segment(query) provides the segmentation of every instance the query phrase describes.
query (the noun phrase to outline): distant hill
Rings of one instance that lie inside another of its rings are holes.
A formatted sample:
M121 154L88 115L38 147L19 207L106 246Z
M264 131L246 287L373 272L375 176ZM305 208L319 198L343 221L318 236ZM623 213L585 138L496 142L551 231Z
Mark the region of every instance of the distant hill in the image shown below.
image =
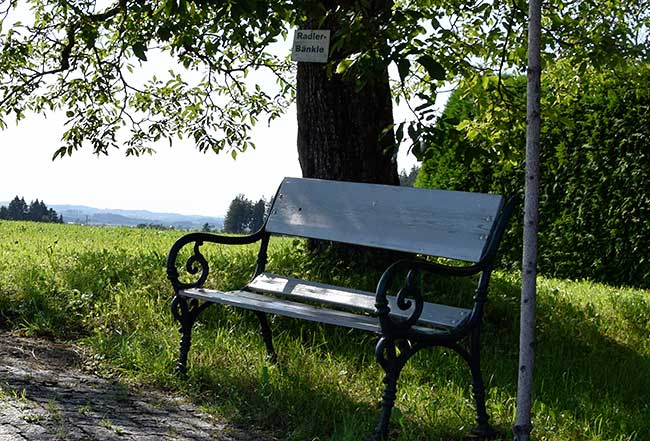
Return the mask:
M173 213L159 213L143 210L103 209L79 205L50 205L54 210L63 216L63 220L67 223L75 223L95 225L105 225L136 226L142 224L158 224L168 227L173 227L177 229L201 229L204 224L208 223L212 229L221 229L223 225L224 216L215 216L185 215Z

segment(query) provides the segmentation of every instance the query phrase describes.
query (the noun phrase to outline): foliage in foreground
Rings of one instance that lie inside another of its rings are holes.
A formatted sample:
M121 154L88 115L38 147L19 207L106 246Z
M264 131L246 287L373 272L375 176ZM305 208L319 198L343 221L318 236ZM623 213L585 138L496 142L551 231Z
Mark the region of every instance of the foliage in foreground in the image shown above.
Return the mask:
M321 2L234 0L220 3L195 0L72 2L53 0L11 0L0 4L0 128L31 113L63 112L67 119L61 148L54 154L61 157L85 146L100 154L122 147L129 155L149 152L156 141L180 137L192 139L200 151L228 151L235 156L253 145L249 135L257 121L277 118L294 98L293 66L273 46L287 37L287 28L332 29L330 58L318 73L336 78L347 77L359 88L377 88L386 79L388 65L396 66L399 80L393 89L393 99L416 98L423 103L414 109L415 121L396 123L396 140L410 139L414 145L429 141L438 85L483 74L517 70L526 64L527 5L523 1L495 2L487 0L369 1ZM585 66L628 64L648 59L650 14L648 0L589 2L574 0L545 1L543 55L548 63L560 59ZM332 92L337 81L316 88L312 95ZM266 71L278 84L258 80L255 73ZM368 115L368 109L359 107L354 111Z
M182 381L173 374L179 336L169 311L170 289L165 278L166 251L181 233L138 229L0 222L0 327L24 330L29 334L76 340L93 352L106 373L182 391L217 414L274 432L282 440L359 440L371 431L377 416L377 405L381 390L381 372L373 358L374 336L275 317L273 323L280 360L278 366L267 363L255 318L243 311L214 307L207 310L194 335L188 380ZM539 288L539 313L534 418L534 438L541 440L647 440L650 387L642 373L650 371L650 302L649 291L613 288L588 282L542 279ZM392 426L398 440L437 439L460 439L474 421L467 367L451 352L436 349L416 356L403 372ZM484 366L489 389L489 411L497 427L508 433L515 412L519 279L512 274L496 273L484 333ZM307 257L302 242L284 239L272 244L270 264L274 270L372 290L376 274L359 275L356 267L336 267L320 258ZM208 254L216 284L223 288L238 286L249 276L255 261L255 246L236 248L212 247Z

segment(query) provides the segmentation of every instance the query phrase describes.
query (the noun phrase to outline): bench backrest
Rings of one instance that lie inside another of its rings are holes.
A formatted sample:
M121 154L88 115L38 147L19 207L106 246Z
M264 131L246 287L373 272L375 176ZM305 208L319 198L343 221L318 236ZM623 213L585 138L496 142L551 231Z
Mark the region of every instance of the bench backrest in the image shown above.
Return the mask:
M299 178L285 178L276 195L265 228L266 232L333 241L462 260L470 262L479 262L483 256L504 202L503 197L496 195L392 186Z

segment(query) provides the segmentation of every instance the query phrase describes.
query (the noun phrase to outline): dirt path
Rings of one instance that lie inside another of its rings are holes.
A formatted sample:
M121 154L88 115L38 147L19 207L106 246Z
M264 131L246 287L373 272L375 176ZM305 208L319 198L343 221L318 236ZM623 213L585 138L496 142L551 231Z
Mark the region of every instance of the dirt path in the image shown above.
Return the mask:
M100 440L145 441L164 440L187 441L270 441L276 439L253 431L236 427L205 414L182 398L165 393L124 385L116 381L109 380L81 371L83 353L77 348L40 339L24 338L12 333L0 332L0 441Z

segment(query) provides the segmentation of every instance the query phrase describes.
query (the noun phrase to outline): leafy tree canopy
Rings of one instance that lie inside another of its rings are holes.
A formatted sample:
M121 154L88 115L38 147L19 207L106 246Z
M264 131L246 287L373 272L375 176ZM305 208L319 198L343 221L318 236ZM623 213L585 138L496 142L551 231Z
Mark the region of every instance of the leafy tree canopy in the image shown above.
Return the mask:
M255 203L246 198L244 194L239 194L232 200L228 210L224 219L224 231L230 233L243 233L254 232L260 229L264 222L267 209L267 204L265 200L261 199Z
M87 144L97 154L125 145L127 154L150 152L153 141L189 136L201 151L229 151L234 155L252 145L248 132L260 118L274 119L282 113L294 95L292 63L270 51L274 42L287 36L288 29L315 21L325 27L334 20L339 24L332 40L328 72L352 77L361 89L373 73L383 71L387 65L395 65L398 75L394 85L394 98L419 102L412 121L400 123L394 128L398 142L405 138L427 147L435 137L435 95L440 84L462 77L480 78L485 73L514 71L525 65L526 2L518 0L512 2L417 0L360 0L286 1L234 0L223 2L204 0L118 0L111 4L89 0L6 0L0 8L0 126L4 127L8 118L22 119L29 113L65 112L67 119L62 145L54 157L67 155ZM545 3L545 60L568 57L585 66L649 57L650 0L596 2L587 0L553 0ZM270 70L278 81L275 88L257 83L252 73L258 69ZM161 61L171 61L172 69L159 69Z

